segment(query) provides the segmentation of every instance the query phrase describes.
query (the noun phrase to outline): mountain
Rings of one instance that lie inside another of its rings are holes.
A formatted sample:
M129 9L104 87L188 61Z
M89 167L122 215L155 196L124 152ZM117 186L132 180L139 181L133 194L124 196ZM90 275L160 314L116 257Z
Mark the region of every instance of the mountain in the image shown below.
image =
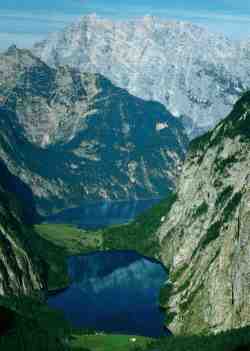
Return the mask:
M160 243L160 253L161 259L170 271L170 283L165 286L162 292L162 299L161 303L167 310L168 319L167 324L175 334L195 334L217 332L229 329L243 327L250 324L250 234L249 230L250 220L250 152L250 93L246 93L236 104L229 116L218 124L215 129L192 142L179 182L175 201L157 233Z
M127 89L130 93L143 99L159 101L174 115L182 119L190 136L198 135L216 125L219 119L227 115L238 98L240 93L250 87L250 43L246 41L235 41L218 34L211 33L204 29L186 22L165 21L151 16L128 21L116 21L100 18L95 15L89 15L68 27L64 31L52 34L48 39L34 46L33 52L49 65L54 66L65 64L75 67L87 72L101 73L119 87Z
M51 68L26 50L20 50L12 46L6 53L0 56L0 116L0 155L7 164L12 173L16 174L32 189L38 209L43 214L54 213L66 208L78 206L85 200L151 198L166 194L175 184L176 177L180 170L188 142L182 124L167 111L164 106L156 102L146 101L131 95L125 90L115 87L109 80L98 74L83 73L68 67Z
M31 190L21 180L10 172L0 157L0 283L0 350L7 350L57 350L68 350L65 341L69 334L69 326L58 312L49 309L45 303L45 293L51 278L62 273L65 258L62 250L43 239L36 234L32 226L38 219L34 201Z
M31 295L43 288L43 282L41 278L41 263L32 251L30 244L30 224L35 220L37 215L35 210L35 206L32 199L32 194L28 187L16 177L11 174L4 163L0 161L0 251L0 295L10 294Z

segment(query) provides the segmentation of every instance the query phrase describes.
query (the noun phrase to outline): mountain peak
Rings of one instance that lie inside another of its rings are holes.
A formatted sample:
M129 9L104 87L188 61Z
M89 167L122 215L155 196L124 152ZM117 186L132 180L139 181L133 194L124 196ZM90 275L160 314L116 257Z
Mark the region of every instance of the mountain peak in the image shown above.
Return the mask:
M4 52L0 54L0 57L4 57L2 56L9 57L15 57L19 60L21 57L26 58L24 57L29 58L27 57L34 59L32 60L40 61L40 59L38 57L34 56L30 50L22 48L18 48L17 46L13 44Z
M14 44L12 45L7 49L6 54L10 55L15 54L18 50L17 46Z
M97 13L93 12L93 13L88 14L81 17L82 20L86 20L95 21L98 19L100 19L102 18L98 16Z
M150 14L148 14L143 17L142 18L143 21L146 22L150 23L155 22L155 21L157 18L157 17Z
M147 100L155 100L163 104L172 114L183 118L188 132L192 137L202 133L213 127L224 117L228 114L241 93L250 83L250 43L242 43L208 31L201 27L185 22L169 21L149 15L127 21L115 21L98 17L93 14L82 18L84 26L73 25L42 43L34 48L34 53L51 66L62 65L66 64L86 72L94 72L102 74L112 81L115 85L128 90L131 94Z

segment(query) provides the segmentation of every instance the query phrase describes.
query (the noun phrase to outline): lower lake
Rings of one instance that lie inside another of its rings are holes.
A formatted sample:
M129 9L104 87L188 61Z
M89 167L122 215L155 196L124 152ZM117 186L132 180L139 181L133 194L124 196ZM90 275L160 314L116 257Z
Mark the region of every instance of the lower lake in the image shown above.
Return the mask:
M165 335L168 333L164 328L164 313L159 309L158 304L159 291L161 287L167 279L167 274L163 266L159 263L153 260L148 259L134 252L126 251L108 251L106 252L98 252L80 256L76 256L68 258L68 269L71 280L71 285L65 290L48 298L48 302L49 306L63 311L67 320L71 322L74 327L93 330L101 332L157 337Z

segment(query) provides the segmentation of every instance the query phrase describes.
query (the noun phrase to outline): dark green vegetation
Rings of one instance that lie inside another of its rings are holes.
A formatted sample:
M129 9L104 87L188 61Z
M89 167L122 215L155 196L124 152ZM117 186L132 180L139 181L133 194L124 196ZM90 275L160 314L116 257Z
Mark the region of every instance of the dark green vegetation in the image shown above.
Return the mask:
M221 174L225 173L225 169L233 166L233 164L237 162L237 158L236 155L233 155L225 159L216 158L216 164L215 162L216 172L219 172L217 173Z
M192 155L196 153L197 152L204 152L208 146L209 145L212 134L212 131L210 131L200 136L191 141L189 145L189 151L191 154ZM200 161L201 162L202 158Z
M167 198L156 205L151 209L147 211L143 214L139 216L131 223L126 225L116 226L103 230L103 245L104 249L113 249L130 250L134 250L141 254L148 256L155 257L159 251L158 242L156 238L155 234L161 223L161 219L167 215L176 199L176 194L170 194Z
M60 289L65 287L69 284L69 280L67 270L67 266L66 261L67 253L65 249L56 245L51 241L45 239L41 236L37 234L36 230L32 230L33 232L31 244L34 251L39 253L39 256L43 263L45 272L44 279L46 282L46 289L51 290Z
M51 310L45 304L33 299L23 296L13 297L0 297L0 306L3 306L9 310L12 317L10 328L0 336L0 350L7 351L53 351L70 350L66 345L66 339L70 334L70 327L64 320L61 314Z
M215 240L219 237L220 233L220 230L222 225L221 221L217 221L211 225L208 229L207 231L207 235L203 238L200 245L202 249L205 249L207 245L211 242Z
M215 203L216 207L217 208L221 207L222 208L227 201L231 196L233 192L233 187L231 186L227 186L229 187L226 187L223 191L219 193Z
M205 202L202 203L202 204L195 209L194 216L195 218L204 215L202 214L206 214L208 210L208 204Z
M230 198L231 195L233 190L231 186L225 188L219 195L216 201L216 205L221 207L225 206L223 209L222 215L222 219L215 222L208 228L206 236L202 239L200 245L201 249L205 249L211 242L215 240L220 236L220 232L223 225L223 224L227 223L234 214L240 202L242 197L242 193L235 193L231 199Z
M159 300L159 304L161 308L165 308L164 307L166 304L172 291L172 286L171 284L167 284L163 286L160 291Z
M250 328L243 328L238 330L234 330L218 334L219 335L203 336L198 336L176 337L167 337L159 340L153 341L147 349L149 351L157 350L158 351L250 351Z
M218 145L223 138L228 138L232 139L239 136L241 141L244 142L249 141L250 137L250 91L248 91L238 100L229 116L220 122L214 130L210 131L204 135L192 141L189 146L189 151L190 155L194 155L197 152L201 152L201 154L207 150L210 147ZM228 160L224 162L227 164L233 160Z
M229 201L224 209L223 216L224 223L227 223L231 217L232 217L240 202L242 198L243 194L240 192L236 193L235 193L231 199Z

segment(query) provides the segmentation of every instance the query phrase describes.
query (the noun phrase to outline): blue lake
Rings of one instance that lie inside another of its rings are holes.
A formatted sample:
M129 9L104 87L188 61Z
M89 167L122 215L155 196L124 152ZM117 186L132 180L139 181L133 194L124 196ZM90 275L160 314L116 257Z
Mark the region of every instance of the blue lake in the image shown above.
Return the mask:
M68 258L68 268L70 277L72 282L69 288L55 295L48 298L48 302L49 306L62 310L64 312L66 319L70 321L74 327L89 329L111 333L117 333L133 335L141 335L155 337L163 336L167 334L163 327L164 317L164 313L159 310L158 303L158 299L160 288L167 279L167 274L163 266L159 263L141 256L134 252L126 251L112 251L108 252L98 252L80 256L76 256Z
M46 223L66 223L70 224L86 229L96 229L116 224L121 224L129 222L142 212L150 208L155 204L156 204L160 201L160 197L155 199L142 200L124 201L107 201L95 202L85 201L80 207L68 209L57 214L46 218Z

